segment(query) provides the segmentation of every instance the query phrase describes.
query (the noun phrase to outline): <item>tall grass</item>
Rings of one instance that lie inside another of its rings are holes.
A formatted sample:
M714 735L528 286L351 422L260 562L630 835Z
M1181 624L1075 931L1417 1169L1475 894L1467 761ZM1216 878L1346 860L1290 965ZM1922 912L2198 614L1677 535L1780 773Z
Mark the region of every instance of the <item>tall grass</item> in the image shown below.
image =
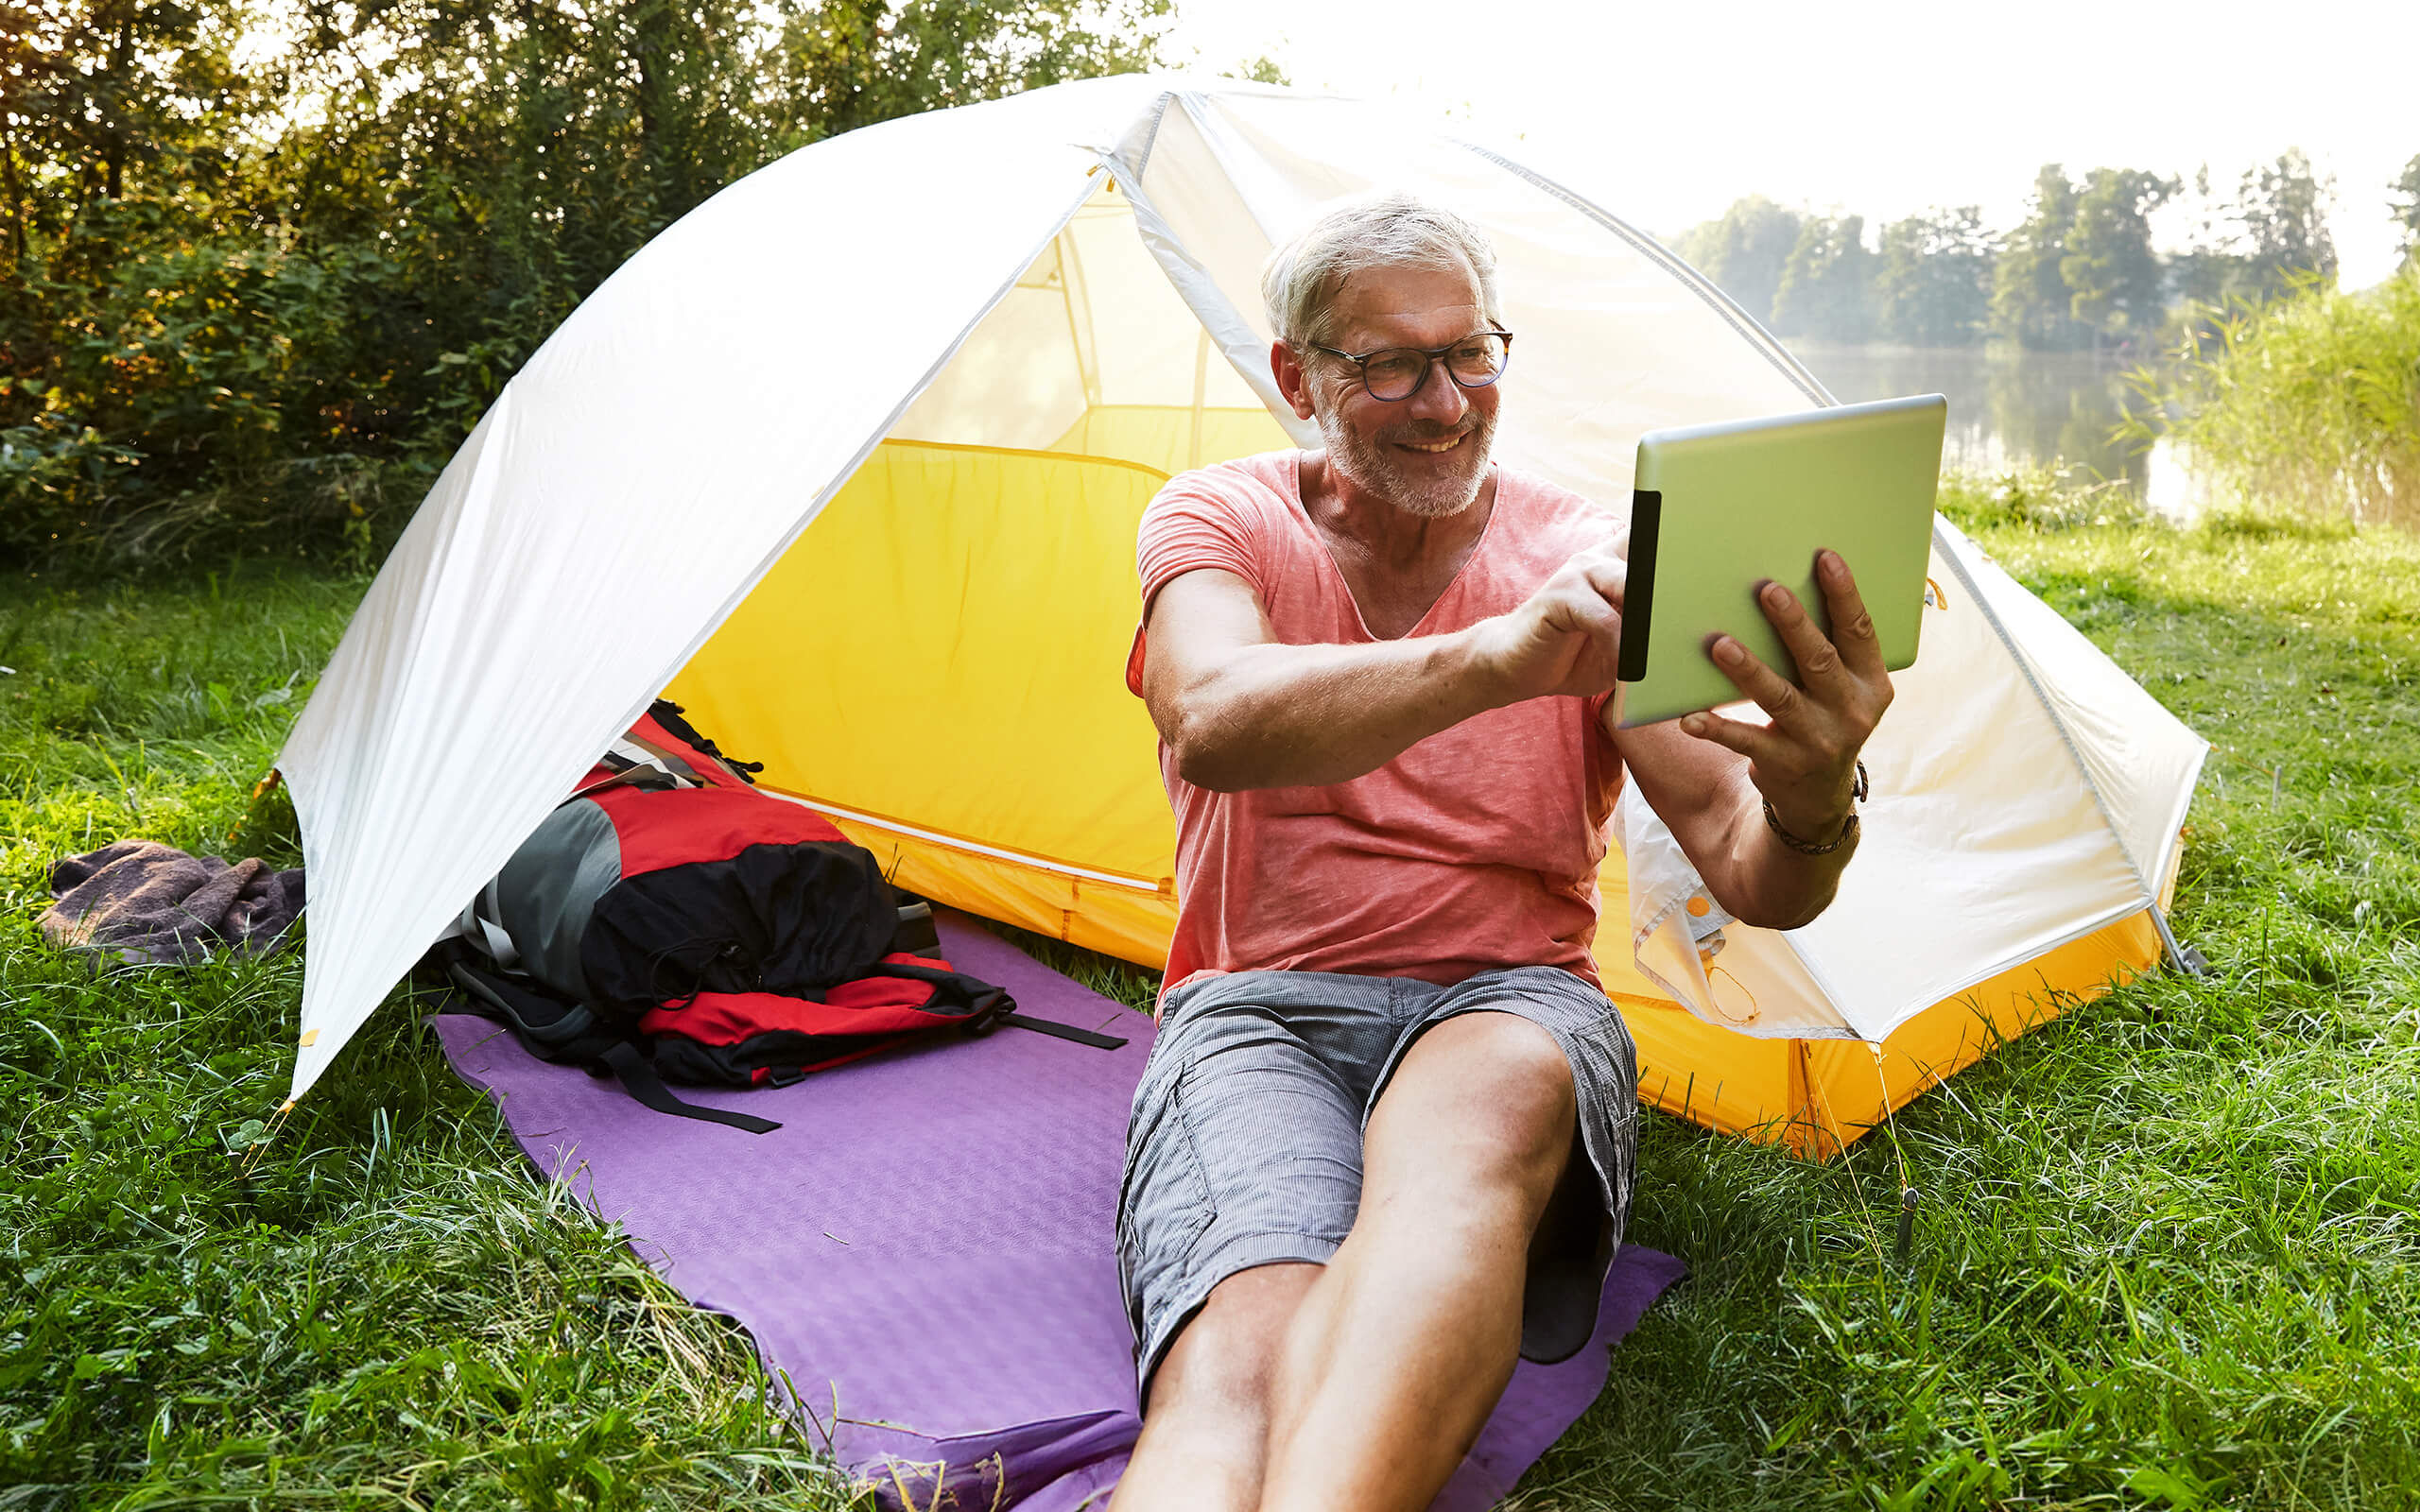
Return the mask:
M2230 504L2420 529L2420 263L2375 288L2354 294L2315 284L2264 304L2242 305L2213 318L2188 340L2171 369L2139 375L2137 387L2175 419L2167 426Z

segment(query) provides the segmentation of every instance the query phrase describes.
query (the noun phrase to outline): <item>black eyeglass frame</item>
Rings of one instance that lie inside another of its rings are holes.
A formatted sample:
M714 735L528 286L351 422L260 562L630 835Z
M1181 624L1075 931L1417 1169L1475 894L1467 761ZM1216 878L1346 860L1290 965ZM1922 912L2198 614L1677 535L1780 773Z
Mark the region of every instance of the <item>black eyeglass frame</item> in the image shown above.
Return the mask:
M1465 392L1495 386L1509 369L1513 334L1495 327L1468 335L1436 349L1395 347L1376 349L1357 355L1318 343L1304 343L1311 349L1355 364L1366 394L1379 403L1404 403L1420 394L1432 371L1442 365L1449 379ZM1446 354L1478 334L1497 336L1504 342L1504 360L1493 375L1480 382L1464 382L1442 360ZM1419 353L1425 360L1419 379L1404 394L1391 398L1377 395L1370 384L1367 362L1395 351Z

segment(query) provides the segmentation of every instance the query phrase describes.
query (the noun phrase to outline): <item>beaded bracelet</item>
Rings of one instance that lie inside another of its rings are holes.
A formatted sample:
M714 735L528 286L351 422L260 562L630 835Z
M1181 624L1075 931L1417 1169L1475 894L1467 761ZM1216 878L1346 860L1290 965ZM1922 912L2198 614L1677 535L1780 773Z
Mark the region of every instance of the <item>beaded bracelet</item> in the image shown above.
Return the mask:
M1829 842L1819 844L1807 842L1793 834L1781 824L1770 798L1763 800L1763 816L1769 827L1786 847L1798 853L1810 856L1821 856L1832 853L1850 842L1858 834L1860 825L1859 816L1853 806L1839 833ZM1866 798L1869 790L1869 782L1864 763L1860 759L1857 763L1851 797L1853 805Z

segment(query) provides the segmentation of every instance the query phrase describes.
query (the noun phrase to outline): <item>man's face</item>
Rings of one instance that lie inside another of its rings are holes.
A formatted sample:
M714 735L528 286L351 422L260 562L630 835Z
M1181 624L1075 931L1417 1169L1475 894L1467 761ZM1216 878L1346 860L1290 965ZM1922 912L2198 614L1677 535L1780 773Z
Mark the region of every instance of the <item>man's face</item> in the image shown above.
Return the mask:
M1334 466L1361 490L1384 498L1409 513L1432 519L1455 515L1475 503L1484 480L1499 400L1497 387L1464 389L1434 363L1418 391L1407 400L1384 403L1368 394L1354 365L1315 351L1305 360L1315 414ZM1357 354L1391 347L1436 349L1490 327L1473 273L1409 266L1365 270L1349 277L1335 303L1324 345Z

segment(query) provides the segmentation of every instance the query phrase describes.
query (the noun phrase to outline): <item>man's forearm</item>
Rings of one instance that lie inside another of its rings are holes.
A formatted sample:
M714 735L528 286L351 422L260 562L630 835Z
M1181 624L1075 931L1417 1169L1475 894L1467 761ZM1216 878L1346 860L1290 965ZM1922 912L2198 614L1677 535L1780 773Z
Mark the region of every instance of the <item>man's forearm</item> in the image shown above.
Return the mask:
M1474 630L1357 644L1258 644L1239 648L1182 695L1180 718L1171 737L1181 777L1198 786L1222 791L1340 782L1374 770L1415 743L1504 701L1500 679L1483 664Z
M1819 856L1789 848L1766 821L1760 794L1742 777L1737 782L1737 797L1726 842L1718 852L1720 860L1703 876L1710 892L1737 919L1758 928L1790 929L1811 922L1833 901L1841 877L1857 847L1857 836ZM1799 837L1811 843L1826 843L1840 833L1842 818Z

